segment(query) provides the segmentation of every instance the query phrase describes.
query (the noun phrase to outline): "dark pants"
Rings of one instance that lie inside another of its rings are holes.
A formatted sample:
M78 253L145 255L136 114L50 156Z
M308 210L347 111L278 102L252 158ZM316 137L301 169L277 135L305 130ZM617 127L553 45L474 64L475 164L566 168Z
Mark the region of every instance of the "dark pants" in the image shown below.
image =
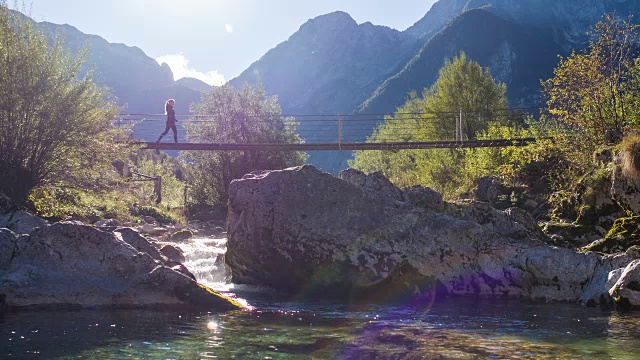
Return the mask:
M157 141L158 143L171 129L173 132L174 138L174 142L178 143L177 138L177 128L175 123L167 122L165 131L161 134Z

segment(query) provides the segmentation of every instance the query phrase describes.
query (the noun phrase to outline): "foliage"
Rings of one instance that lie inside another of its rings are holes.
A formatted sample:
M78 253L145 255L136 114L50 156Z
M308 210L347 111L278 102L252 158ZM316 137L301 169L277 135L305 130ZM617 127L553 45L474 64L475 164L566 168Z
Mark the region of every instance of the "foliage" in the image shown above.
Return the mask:
M215 115L214 121L187 124L187 137L191 142L206 143L236 143L240 144L279 143L300 143L301 140L295 131L296 124L289 118L282 118L281 109L275 97L267 97L263 88L255 85L247 85L239 90L230 85L214 87L209 93L203 95L201 102L192 106L191 110L194 115ZM185 152L184 156L190 164L189 171L189 192L193 202L203 204L222 204L226 203L230 181L253 171L285 168L303 163L306 157L303 153L292 151L222 151L220 152Z
M463 121L462 132L464 140L501 137L514 138L527 133L522 127L523 119L521 115L513 116L504 111L507 105L505 84L495 83L488 70L468 59L464 53L444 65L440 72L440 77L432 87L424 90L421 99L413 92L406 103L377 127L368 142L454 140L456 136L456 119L462 113ZM429 186L443 193L444 197L453 197L471 186L474 179L493 174L511 158L511 149L433 149L429 150L371 151L358 151L350 165L367 173L380 171L398 186L405 187L416 185Z
M158 205L151 201L141 200L138 193L138 184L122 180L112 184L111 189L97 191L55 186L40 186L31 193L30 198L32 205L32 209L37 215L54 220L78 220L91 223L101 219L116 219L123 223L131 223L140 222L140 216L152 216L161 222L168 223L185 222L181 208L175 208L164 205Z
M176 208L184 206L184 200L186 187L185 176L186 169L183 163L177 159L168 155L163 152L158 154L153 151L148 151L140 150L130 155L131 171L148 176L162 178L162 203L170 208ZM145 203L153 203L156 198L154 191L154 183L148 181L139 183L135 188L135 192L139 200Z
M451 61L447 60L444 66L439 72L439 77L432 87L423 93L424 111L432 117L431 121L421 123L428 126L422 133L436 140L443 140L452 139L456 132L455 125L455 118L461 114L463 118L462 131L464 140L476 139L477 134L487 130L491 122L496 122L497 113L502 111L507 107L506 92L506 85L502 83L496 83L490 73L488 68L483 68L477 63L468 59L464 52Z
M153 218L160 223L165 224L171 224L177 222L175 218L166 210L160 207L151 205L143 206L133 203L130 207L131 214L138 216L148 216Z
M620 145L620 156L623 173L625 178L640 181L640 135L631 135L625 137Z
M102 173L109 165L114 154L121 153L113 140L115 133L111 123L118 110L112 103L105 102L104 90L99 88L93 83L90 75L78 78L86 51L72 55L64 48L61 39L55 39L49 44L46 37L38 31L32 21L18 13L11 12L0 1L0 106L0 187L3 193L19 203L25 203L30 192L35 187L68 184L89 188L98 186Z
M634 59L637 51L638 37L638 25L633 25L630 19L622 21L609 14L602 21L595 25L589 48L579 53L574 52L567 58L561 58L558 66L554 71L554 77L542 83L547 100L548 111L569 129L572 136L566 140L584 154L590 154L600 144L604 142L607 132L621 132L634 118L637 122L638 108L639 70Z
M33 209L38 215L48 218L63 220L71 219L92 222L105 218L116 219L124 223L139 222L141 216L151 216L164 223L184 222L184 193L185 183L176 177L183 173L182 165L178 160L163 153L157 154L151 151L138 150L130 155L129 166L132 170L150 176L161 176L163 180L163 204L155 204L154 186L152 182L143 182L133 181L136 177L123 177L113 170L102 172L102 186L98 189L79 187L49 185L37 187L31 194L30 198Z

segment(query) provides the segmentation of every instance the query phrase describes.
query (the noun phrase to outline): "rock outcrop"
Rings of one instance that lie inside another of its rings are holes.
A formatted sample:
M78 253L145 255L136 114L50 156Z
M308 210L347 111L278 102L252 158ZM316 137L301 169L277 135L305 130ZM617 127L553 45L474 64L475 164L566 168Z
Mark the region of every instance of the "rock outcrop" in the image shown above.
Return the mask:
M627 211L629 211L636 215L640 215L640 183L635 179L630 179L624 176L622 167L617 164L613 172L612 180L611 195L620 207Z
M367 184L386 184L375 175L372 179L362 179L363 174L348 171L347 181L336 178L311 166L250 174L231 183L229 195L227 263L230 267L233 282L271 287L300 296L335 297L381 301L397 301L401 299L420 299L450 295L508 296L554 301L579 301L589 305L609 303L608 289L604 287L611 271L624 267L633 260L633 253L604 256L545 245L546 238L530 214L519 208L496 210L488 204L472 200L432 207L427 211L415 201L415 189L398 193L387 186L367 186Z
M32 214L24 211L18 211L13 213L1 214L0 217L0 228L6 228L16 233L21 234L28 234L34 229L38 227L42 227L47 225L49 223L47 221Z
M613 287L609 290L609 294L617 300L623 307L636 306L640 305L640 260L635 260L627 265L622 271L618 271L619 276Z
M126 229L119 229L113 233L100 230L94 227L70 223L58 223L37 228L28 235L19 235L8 229L0 229L0 291L8 308L113 307L147 307L152 306L188 308L192 307L223 311L243 308L240 304L199 284L188 276L163 264L160 253L141 236Z

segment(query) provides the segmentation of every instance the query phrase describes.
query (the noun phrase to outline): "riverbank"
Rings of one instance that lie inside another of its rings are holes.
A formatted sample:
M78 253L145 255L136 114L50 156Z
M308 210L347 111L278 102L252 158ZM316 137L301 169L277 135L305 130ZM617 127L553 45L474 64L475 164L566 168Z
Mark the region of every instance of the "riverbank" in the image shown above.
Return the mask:
M520 359L555 358L559 359L632 358L640 351L638 342L640 319L637 312L626 313L596 310L563 303L550 304L502 298L482 299L470 297L455 297L420 306L340 303L333 301L293 301L287 296L266 291L225 284L261 310L253 312L211 313L204 311L142 310L41 311L4 314L0 331L0 358L42 357L47 358L140 358L151 359L220 357L291 359L326 358L352 359L373 358L486 358ZM217 258L224 245L224 239L196 237L176 245L183 248L187 266L203 284L216 288L225 272L200 259L204 253ZM206 273L216 275L209 281L199 275Z

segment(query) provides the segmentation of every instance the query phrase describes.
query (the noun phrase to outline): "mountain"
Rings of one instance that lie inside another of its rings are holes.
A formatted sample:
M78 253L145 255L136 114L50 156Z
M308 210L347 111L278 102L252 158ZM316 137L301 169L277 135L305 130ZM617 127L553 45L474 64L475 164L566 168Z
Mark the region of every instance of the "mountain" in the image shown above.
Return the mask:
M182 78L175 81L175 84L181 86L200 92L205 92L211 90L212 86L198 79L186 77L187 78Z
M384 26L375 26L368 22L359 25L345 12L335 12L309 20L287 40L269 51L230 83L237 86L247 83L262 82L268 94L277 94L281 105L286 113L300 113L325 114L350 113L360 104L389 76L398 70L412 57L411 50L414 44L408 35Z
M450 58L463 51L473 60L490 69L494 77L507 85L509 102L513 105L540 105L540 80L552 76L552 70L558 63L556 55L568 55L572 50L585 48L588 43L587 31L607 13L615 13L620 16L637 15L640 10L640 2L635 0L441 0L434 4L428 13L405 32L426 42L418 54L399 72L388 79L362 104L358 107L357 112L392 112L405 101L406 94L414 90L419 92L436 81L438 68L444 64L444 59Z
M86 61L83 67L81 76L92 70L94 81L98 84L109 88L111 95L122 108L124 113L141 114L158 114L164 112L164 103L169 98L176 98L176 106L179 113L189 113L189 104L200 101L201 91L209 89L208 85L199 80L186 78L174 81L172 72L167 64L160 65L152 58L148 56L139 48L115 43L110 43L99 36L86 34L69 25L60 25L47 22L40 22L36 25L43 33L52 38L59 36L72 54L76 54L83 49L87 49ZM148 118L143 121L139 121L134 127L133 132L135 137L147 140L155 140L164 129L164 121L162 117ZM184 136L184 131L180 131L180 135Z
M562 47L554 41L554 33L547 29L531 28L507 20L488 11L476 9L465 12L456 18L443 30L431 38L411 61L398 73L386 80L358 110L363 113L391 113L398 106L405 102L408 92L416 90L419 94L423 89L430 87L437 79L439 70L444 66L445 61L463 52L471 59L490 69L491 73L496 80L507 84L507 97L512 105L520 104L527 105L539 103L539 86L541 78L548 78L553 75L552 70L558 63L557 54L563 53Z
M345 12L335 12L312 19L304 24L287 40L269 51L236 78L229 82L233 85L239 87L246 83L262 82L268 95L277 95L284 114L328 114L351 113L379 87L385 79L400 70L419 48L413 38L399 31L383 26L376 26L368 22L359 25ZM333 171L343 166L344 161L339 152L311 152L309 154L309 162L327 171ZM305 126L304 120L299 119L301 123L300 132L301 136L309 141L318 140L329 133L310 130L313 126Z
M441 0L434 4L426 15L405 31L409 35L427 40L445 27L449 21L464 12L476 9L482 9L492 12L501 17L522 25L553 28L566 39L574 39L578 43L585 41L585 34L591 26L600 20L605 13L615 12L619 15L638 14L638 0L493 0Z

